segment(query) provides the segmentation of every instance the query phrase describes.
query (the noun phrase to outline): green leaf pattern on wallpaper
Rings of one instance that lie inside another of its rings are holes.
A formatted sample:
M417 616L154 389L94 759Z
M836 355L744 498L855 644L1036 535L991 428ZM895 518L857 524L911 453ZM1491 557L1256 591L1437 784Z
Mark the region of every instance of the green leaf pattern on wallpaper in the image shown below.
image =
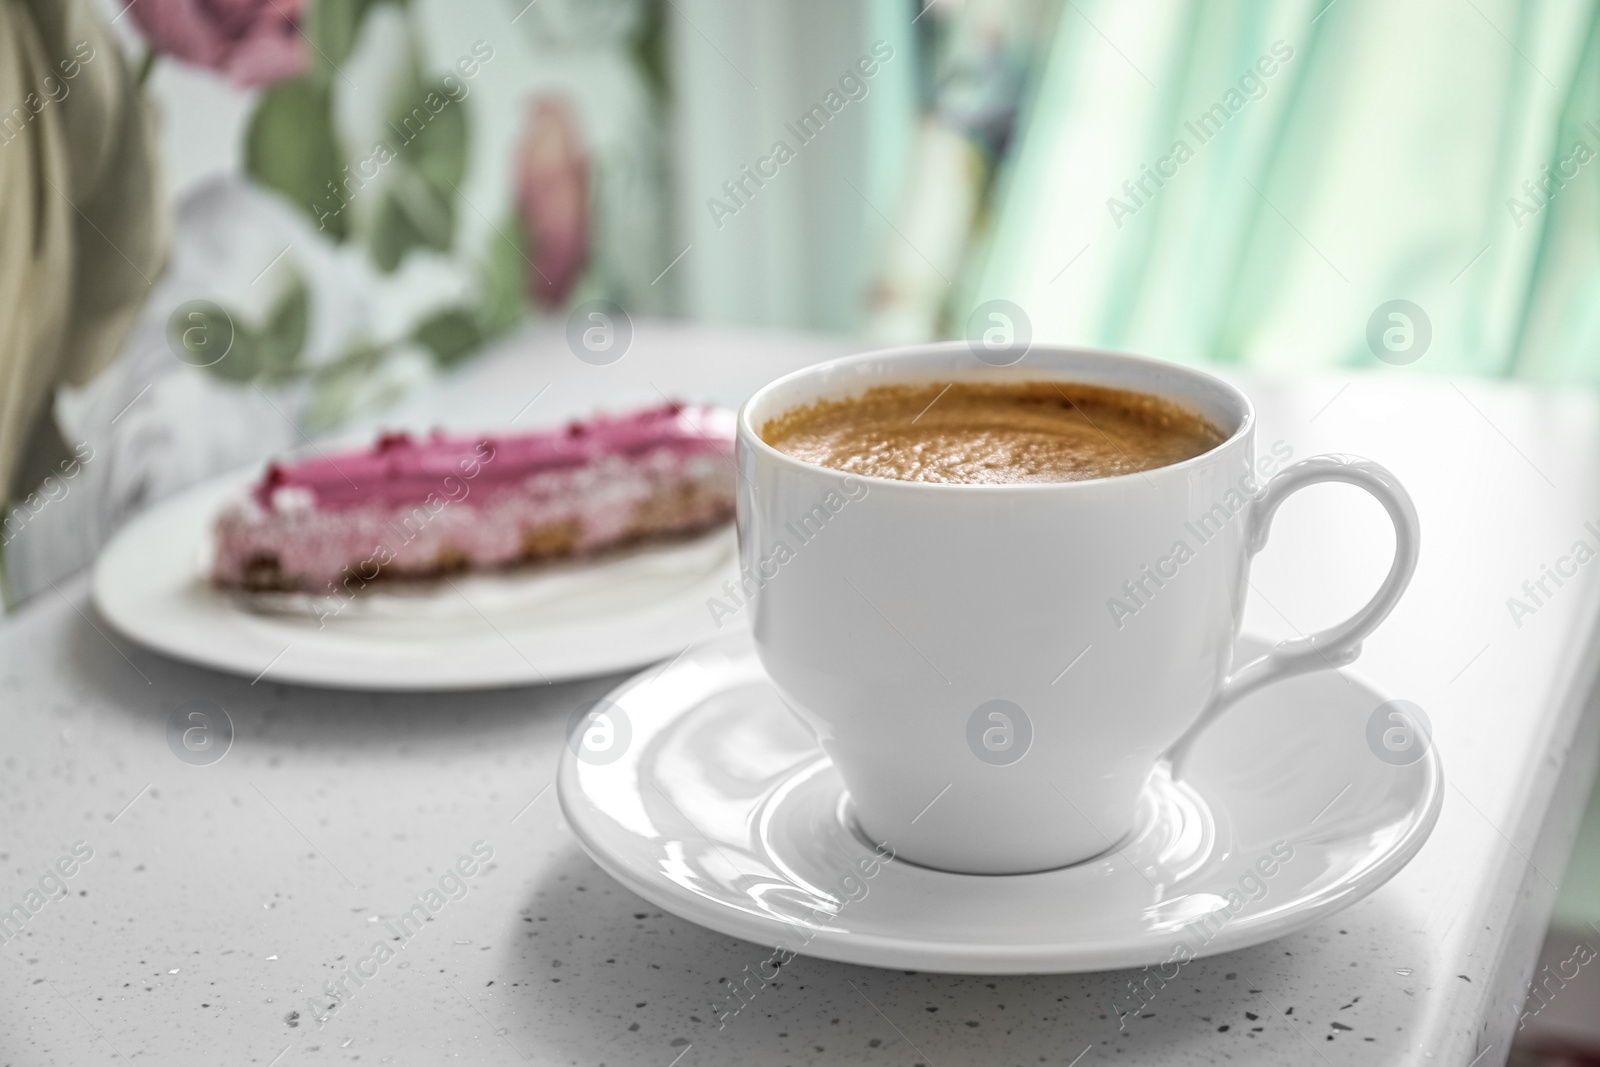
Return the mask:
M340 179L344 156L333 127L331 84L316 73L272 86L263 93L250 122L245 141L244 164L246 173L260 184L278 192L316 221L315 205L324 200ZM325 214L323 228L330 238L342 241L346 235L343 212Z
M236 315L226 315L226 321L212 321L214 313L208 310L192 312L193 324L202 327L205 336L230 338L226 355L208 367L219 377L238 382L259 380L268 385L286 383L302 376L301 359L308 330L310 293L304 281L296 278L291 286L278 300L260 326L253 326Z
M447 367L465 358L488 341L509 331L519 322L523 314L527 288L527 252L516 228L498 227L498 235L491 237L482 263L479 288L482 300L476 305L450 307L435 313L418 325L412 339L431 353L438 364Z
M456 246L459 191L467 168L470 126L465 89L459 79L428 77L423 71L411 12L403 0L321 0L312 9L313 59L305 73L264 88L249 122L244 147L244 170L251 180L284 196L332 242L360 244L380 271L391 274L417 249L448 255ZM312 368L302 362L311 299L299 277L259 327L252 327L230 312L236 331L235 351L207 369L225 380L282 384L305 379L313 386L312 422L337 422L358 378L383 362L393 347L357 337L328 365ZM451 366L516 326L526 312L528 255L514 225L501 224L483 252L476 300L430 314L406 339L429 353L438 366ZM335 117L337 93L351 90L339 69L356 48L365 16L384 4L398 9L406 21L405 71L392 93L384 129L367 151L357 153L341 141ZM472 49L471 70L493 59L494 49L481 41Z
M379 208L373 230L371 246L376 263L385 271L393 271L409 251L420 246L443 252L450 250L455 231L455 199L466 168L468 128L464 105L441 81L426 85L413 76L409 89L401 94L403 102L388 123L387 133L395 139L384 144L394 152L390 185Z
M318 58L323 65L336 69L344 63L355 49L362 22L369 10L383 2L398 3L401 0L319 0L312 9L312 31L317 43Z

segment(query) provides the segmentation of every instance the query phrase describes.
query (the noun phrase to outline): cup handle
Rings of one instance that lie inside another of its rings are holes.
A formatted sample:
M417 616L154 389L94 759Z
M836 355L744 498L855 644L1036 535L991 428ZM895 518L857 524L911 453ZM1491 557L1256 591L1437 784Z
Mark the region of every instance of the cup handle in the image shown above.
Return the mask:
M1265 546L1274 514L1283 501L1302 487L1321 482L1343 482L1361 487L1382 503L1394 526L1396 543L1393 562L1385 580L1368 603L1345 621L1311 635L1282 641L1269 652L1226 675L1198 719L1166 753L1175 779L1181 777L1184 763L1197 736L1240 699L1273 682L1315 670L1343 667L1360 655L1362 641L1385 619L1406 589L1416 568L1420 532L1416 510L1406 490L1385 466L1357 457L1331 454L1312 457L1284 469L1268 483L1247 514L1246 554L1252 558Z

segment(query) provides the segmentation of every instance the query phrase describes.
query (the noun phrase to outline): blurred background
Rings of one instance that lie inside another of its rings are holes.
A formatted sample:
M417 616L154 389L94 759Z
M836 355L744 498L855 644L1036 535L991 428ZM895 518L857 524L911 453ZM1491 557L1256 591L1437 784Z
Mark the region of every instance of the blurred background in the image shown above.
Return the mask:
M11 608L82 568L126 516L190 484L328 434L369 427L489 358L517 359L595 300L620 306L638 331L673 319L744 331L817 335L850 347L982 334L989 329L1282 375L1338 368L1510 378L1587 388L1600 378L1600 6L1579 0L1237 1L1056 0L222 0L0 0L0 486L7 498L2 579ZM1557 913L1556 962L1600 935L1600 820L1591 819ZM1526 1063L1600 1047L1595 1032L1551 1009L1524 1029ZM1600 1003L1563 998L1580 1018Z

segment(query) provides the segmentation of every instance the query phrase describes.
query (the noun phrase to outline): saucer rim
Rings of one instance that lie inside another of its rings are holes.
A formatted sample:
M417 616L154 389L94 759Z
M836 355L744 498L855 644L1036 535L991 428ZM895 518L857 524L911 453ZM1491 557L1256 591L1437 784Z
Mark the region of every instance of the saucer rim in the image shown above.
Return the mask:
M767 946L786 929L811 933L799 955L862 966L952 974L1067 974L1138 968L1165 963L1182 931L1094 941L1074 940L1021 945L963 941L938 941L834 929L824 924L757 916L702 894L674 891L671 883L643 878L612 859L574 814L573 800L584 795L577 777L577 759L570 746L564 745L555 783L562 815L584 852L609 876L651 904L699 926L758 945ZM1425 777L1414 810L1421 810L1404 832L1357 880L1346 879L1296 902L1290 912L1269 911L1239 916L1225 924L1193 957L1208 957L1264 944L1325 919L1376 892L1409 863L1429 840L1441 813L1445 787L1441 757L1432 744L1423 757ZM985 879L1045 879L1061 876L1072 867L1016 874L968 874L915 866L937 880ZM1344 676L1380 698L1385 692L1360 672L1346 669ZM606 696L613 700L649 669L616 685Z

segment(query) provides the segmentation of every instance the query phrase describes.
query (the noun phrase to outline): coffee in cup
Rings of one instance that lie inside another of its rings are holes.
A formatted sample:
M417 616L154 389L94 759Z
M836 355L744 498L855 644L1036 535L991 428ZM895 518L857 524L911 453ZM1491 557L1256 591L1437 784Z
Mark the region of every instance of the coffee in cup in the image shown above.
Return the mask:
M1223 442L1224 434L1202 415L1160 396L1070 381L1030 380L877 386L850 398L818 401L781 414L759 428L764 442L805 462L850 473L904 481L973 484L1005 484L1076 481L1145 471L1193 458Z

